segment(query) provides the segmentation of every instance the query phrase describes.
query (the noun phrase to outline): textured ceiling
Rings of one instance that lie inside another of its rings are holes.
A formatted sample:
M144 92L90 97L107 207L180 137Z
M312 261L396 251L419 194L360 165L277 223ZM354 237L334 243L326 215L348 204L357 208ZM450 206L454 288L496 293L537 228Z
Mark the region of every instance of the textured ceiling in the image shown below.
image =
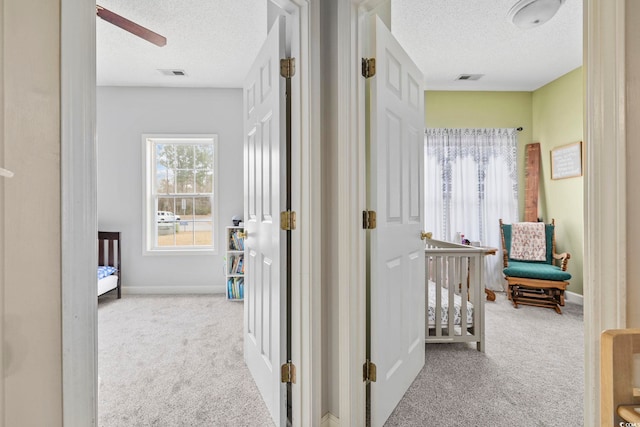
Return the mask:
M392 0L392 31L423 71L427 90L533 90L582 65L582 0L567 0L555 17L541 27L521 31L506 19L509 10L517 0ZM160 48L99 19L97 23L97 79L99 85L200 87L240 87L251 64L266 35L266 0L99 0L100 5L167 37L167 46ZM454 81L459 74L485 74L479 81ZM187 76L165 76L157 69L183 69Z
M526 30L519 29L507 20L507 13L518 0L392 0L392 32L424 73L426 89L435 90L506 90L531 91L582 65L582 0L567 0L551 20L540 26ZM485 74L478 81L455 81L460 74Z
M158 47L100 19L96 22L97 64L97 85L208 87L241 87L245 76L266 35L266 0L98 0L98 4L166 37L167 46ZM187 76L165 76L157 69L183 69Z

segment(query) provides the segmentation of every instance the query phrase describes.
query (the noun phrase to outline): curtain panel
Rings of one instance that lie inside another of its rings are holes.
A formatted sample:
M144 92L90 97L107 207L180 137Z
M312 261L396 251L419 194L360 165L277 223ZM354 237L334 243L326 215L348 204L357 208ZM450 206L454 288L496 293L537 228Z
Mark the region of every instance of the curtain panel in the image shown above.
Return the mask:
M510 128L504 129L425 129L425 225L427 231L432 231L434 238L453 242L459 233L471 241L501 250L499 223L500 217L509 224L518 220L517 130ZM496 256L486 256L485 283L489 289L503 290L502 258L499 252Z

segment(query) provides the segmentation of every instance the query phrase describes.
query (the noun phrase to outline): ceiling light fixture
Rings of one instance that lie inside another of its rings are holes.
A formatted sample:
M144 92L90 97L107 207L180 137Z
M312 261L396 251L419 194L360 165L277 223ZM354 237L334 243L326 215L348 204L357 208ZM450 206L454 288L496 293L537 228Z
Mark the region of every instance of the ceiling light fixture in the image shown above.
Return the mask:
M509 20L515 25L520 28L525 29L533 28L546 22L552 18L556 13L565 0L520 0L511 8L508 14Z

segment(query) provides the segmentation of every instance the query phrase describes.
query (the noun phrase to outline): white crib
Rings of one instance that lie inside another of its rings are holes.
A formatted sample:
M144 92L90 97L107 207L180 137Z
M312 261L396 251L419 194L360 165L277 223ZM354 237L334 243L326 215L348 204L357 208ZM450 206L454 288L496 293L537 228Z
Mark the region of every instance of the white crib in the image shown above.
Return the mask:
M425 342L430 343L475 342L478 351L484 352L485 325L484 320L484 287L482 283L484 275L484 256L491 253L491 249L457 244L427 238L425 251L426 297Z

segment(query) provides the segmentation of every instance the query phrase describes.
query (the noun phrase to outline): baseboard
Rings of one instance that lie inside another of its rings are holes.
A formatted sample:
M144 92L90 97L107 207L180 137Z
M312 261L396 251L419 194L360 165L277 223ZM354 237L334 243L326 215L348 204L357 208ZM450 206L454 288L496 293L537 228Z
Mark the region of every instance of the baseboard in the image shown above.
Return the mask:
M321 427L339 427L340 425L339 418L336 417L332 414L328 412L322 417L321 422Z
M584 304L584 299L583 295L582 295L568 291L565 291L565 299L568 303L569 302L583 306Z
M122 294L127 295L177 295L184 294L182 295L191 294L225 294L225 287L220 285L215 286L122 286Z

